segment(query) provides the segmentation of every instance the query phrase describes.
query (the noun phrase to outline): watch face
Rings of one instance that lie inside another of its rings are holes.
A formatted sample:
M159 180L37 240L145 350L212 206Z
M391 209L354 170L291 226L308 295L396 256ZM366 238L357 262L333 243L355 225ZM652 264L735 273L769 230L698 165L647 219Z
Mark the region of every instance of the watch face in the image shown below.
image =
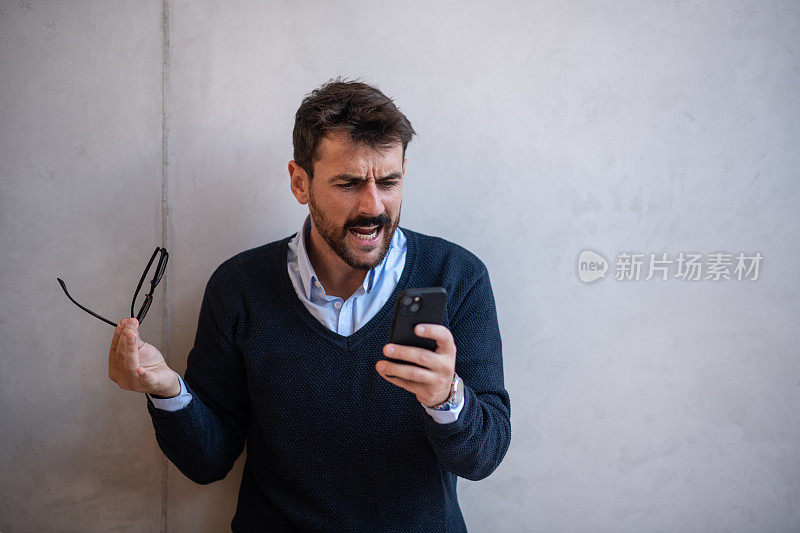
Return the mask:
M463 396L463 383L460 377L456 375L456 378L453 385L453 389L454 393L453 395L452 402L454 406L458 404Z

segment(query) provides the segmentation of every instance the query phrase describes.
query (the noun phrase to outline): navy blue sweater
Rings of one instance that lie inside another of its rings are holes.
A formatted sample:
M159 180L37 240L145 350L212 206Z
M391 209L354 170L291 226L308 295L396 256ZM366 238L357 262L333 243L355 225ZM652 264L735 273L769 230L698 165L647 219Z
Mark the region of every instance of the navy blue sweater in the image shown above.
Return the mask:
M500 334L487 267L469 251L449 241L404 229L408 239L406 264L395 291L380 311L354 334L344 337L322 326L300 302L288 277L286 256L289 237L241 253L223 263L209 279L201 307L195 342L189 355L184 380L194 399L184 408L173 412L156 409L148 397L147 402L159 446L178 469L193 481L204 484L224 478L247 443L247 455L232 527L233 531L421 531L454 532L467 530L457 501L456 476L478 481L492 473L502 460L510 444L510 400L504 384ZM393 306L398 292L406 287L443 286L449 294L444 325L452 331L457 349L456 370L465 383L465 405L456 422L442 424L433 421L413 394L384 380L374 368L388 339Z

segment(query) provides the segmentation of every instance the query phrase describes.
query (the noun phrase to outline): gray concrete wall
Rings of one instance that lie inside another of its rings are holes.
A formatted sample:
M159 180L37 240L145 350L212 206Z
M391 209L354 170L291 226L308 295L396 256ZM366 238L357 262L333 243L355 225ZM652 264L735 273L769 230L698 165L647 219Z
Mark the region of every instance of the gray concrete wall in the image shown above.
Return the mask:
M223 482L195 486L163 458L155 442L143 396L121 390L106 377L111 328L71 306L54 280L63 277L76 298L115 321L125 316L140 272L156 243L168 245L171 265L141 331L181 374L193 339L202 292L212 270L231 254L294 233L306 213L290 194L286 172L294 113L303 95L334 75L360 76L396 99L419 133L409 149L402 225L461 243L484 259L492 275L503 337L507 386L512 398L513 444L502 466L485 481L459 483L460 502L471 531L689 531L800 531L800 416L800 361L797 350L800 165L800 6L795 2L449 2L427 3L323 2L1 2L0 7L0 421L0 531L217 531L229 529L243 460ZM762 253L760 277L755 281L615 280L614 261L619 252L667 253ZM577 256L585 248L601 252L611 263L607 278L588 285L578 279Z
M76 300L116 322L127 314L138 279L162 234L161 209L162 50L160 2L1 2L0 16L0 310L0 531L159 531L161 527L165 461L153 437L144 399L122 391L108 379L108 350L113 328L81 312L66 299L55 279L61 277ZM163 294L142 325L153 340L163 339Z

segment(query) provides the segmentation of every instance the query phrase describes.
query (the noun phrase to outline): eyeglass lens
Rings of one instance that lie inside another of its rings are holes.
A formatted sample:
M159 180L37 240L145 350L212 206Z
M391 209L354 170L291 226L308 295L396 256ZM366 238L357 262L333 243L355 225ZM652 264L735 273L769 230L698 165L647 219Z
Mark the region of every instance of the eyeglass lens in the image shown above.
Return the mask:
M140 323L151 306L153 292L155 288L160 282L164 274L168 258L167 251L159 247L154 253L149 262L140 280L140 284L137 288L135 299L132 303L132 312L137 306L138 297L141 287L141 283L145 280L152 269L153 263L156 255L160 250L161 254L159 260L155 268L155 273L150 283L150 291L144 297L139 311L136 316Z
M154 286L158 284L161 280L164 274L166 268L168 257L164 251L159 259L156 273L154 277Z
M144 302L136 318L141 324L141 322L147 313L150 307L152 301L152 297L149 293L145 298Z

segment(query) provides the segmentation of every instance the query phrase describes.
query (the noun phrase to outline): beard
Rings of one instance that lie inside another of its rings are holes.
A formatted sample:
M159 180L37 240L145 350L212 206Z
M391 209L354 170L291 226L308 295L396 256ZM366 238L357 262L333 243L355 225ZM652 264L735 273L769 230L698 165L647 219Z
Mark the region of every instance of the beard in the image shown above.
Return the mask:
M315 225L319 233L331 249L349 266L354 269L367 271L379 265L384 259L388 252L395 229L398 227L400 218L400 209L394 222L384 213L375 217L357 217L345 223L343 227L337 227L327 218L314 202L313 195L309 191L309 209L312 221ZM350 228L361 226L373 226L377 224L382 232L380 241L377 246L378 252L374 259L365 261L358 258L356 253L348 246L347 237Z

